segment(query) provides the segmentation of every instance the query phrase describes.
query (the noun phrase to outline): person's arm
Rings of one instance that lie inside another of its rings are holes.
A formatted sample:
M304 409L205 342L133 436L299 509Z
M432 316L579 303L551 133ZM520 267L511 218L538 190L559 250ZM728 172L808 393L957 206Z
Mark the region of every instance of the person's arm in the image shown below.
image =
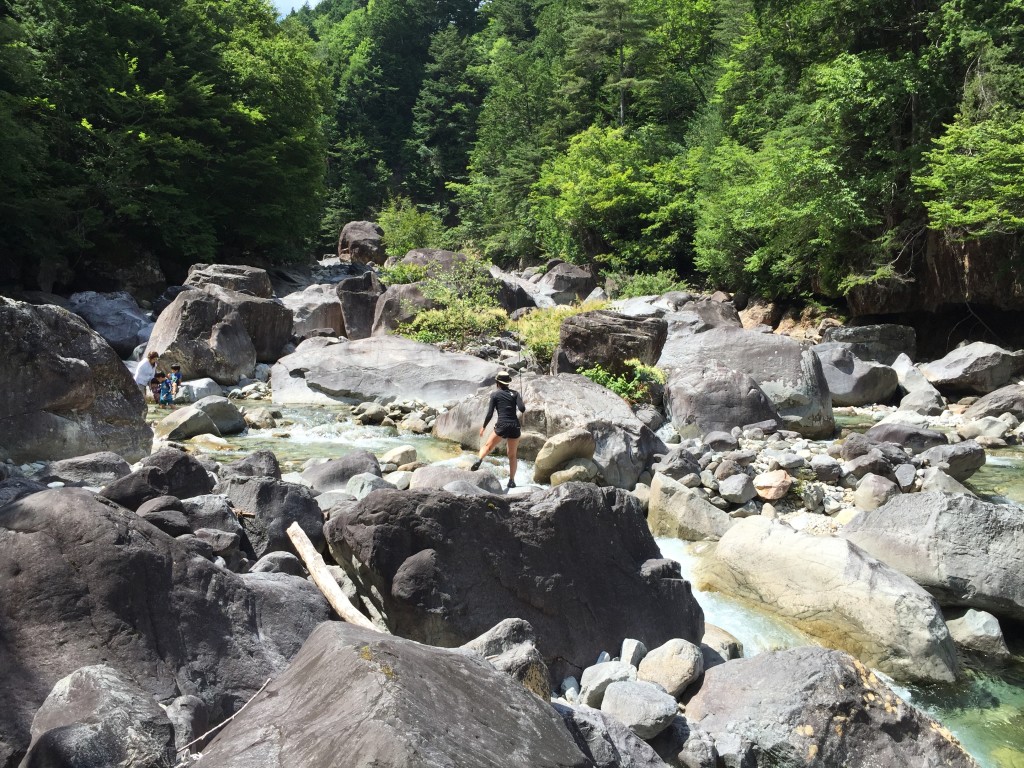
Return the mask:
M495 409L495 393L492 393L489 400L488 410L487 411L481 429L481 434L493 416Z
M517 391L516 394L516 405L521 414L522 413L525 414L526 410L525 404L523 399L521 393Z

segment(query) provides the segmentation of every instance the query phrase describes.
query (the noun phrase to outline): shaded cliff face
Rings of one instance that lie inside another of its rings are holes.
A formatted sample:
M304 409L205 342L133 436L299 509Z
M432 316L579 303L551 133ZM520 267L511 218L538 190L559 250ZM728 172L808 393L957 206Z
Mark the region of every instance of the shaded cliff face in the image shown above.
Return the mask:
M905 282L891 281L856 288L847 296L850 309L855 316L880 315L919 311L940 312L968 302L973 306L999 310L1024 311L1024 284L1019 267L1024 266L1024 256L1019 239L1010 236L998 241L960 245L950 244L937 233L929 233L923 249L918 249L897 260L897 271L908 278Z

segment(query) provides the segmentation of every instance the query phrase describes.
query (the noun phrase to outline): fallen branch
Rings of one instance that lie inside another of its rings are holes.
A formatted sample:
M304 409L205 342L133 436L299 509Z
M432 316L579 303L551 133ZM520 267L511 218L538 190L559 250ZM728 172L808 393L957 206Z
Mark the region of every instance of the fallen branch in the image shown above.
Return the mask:
M352 605L328 570L321 556L316 550L308 537L296 521L287 528L287 533L315 583L336 613L345 621L378 632L382 631Z
M215 732L229 723L243 711L267 686L272 680L268 678L256 693L235 713L196 739L176 750L176 754L187 750L194 745L202 741Z

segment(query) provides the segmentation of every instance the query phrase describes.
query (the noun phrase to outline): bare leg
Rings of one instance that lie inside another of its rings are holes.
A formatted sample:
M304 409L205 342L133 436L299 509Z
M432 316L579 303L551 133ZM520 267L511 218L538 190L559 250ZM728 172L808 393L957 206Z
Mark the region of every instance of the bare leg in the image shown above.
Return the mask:
M511 438L507 440L507 451L509 462L510 479L514 484L517 468L517 454L519 438Z
M495 448L502 438L495 433L492 432L491 434L480 450L477 459L482 460Z

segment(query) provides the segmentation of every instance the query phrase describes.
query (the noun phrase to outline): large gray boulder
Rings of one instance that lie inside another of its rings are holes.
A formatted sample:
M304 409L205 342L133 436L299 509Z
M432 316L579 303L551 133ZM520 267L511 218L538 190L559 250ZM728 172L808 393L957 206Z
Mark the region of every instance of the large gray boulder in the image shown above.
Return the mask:
M153 434L145 420L145 401L127 369L112 348L77 315L53 305L35 306L0 297L0 392L0 457L17 461L66 459L100 451L112 451L133 462L149 452Z
M713 556L703 560L698 569L697 588L719 590L781 617L828 646L848 651L865 663L899 679L946 683L956 679L958 672L956 653L938 605L928 593L910 579L844 539L809 535L759 516L740 520L720 539Z
M981 397L964 412L963 416L965 420L974 420L989 416L996 417L1009 412L1019 420L1024 420L1024 385L1016 383L1004 386Z
M221 435L239 434L245 430L246 424L243 416L237 407L227 398L220 396L207 396L195 402L191 407L204 414L213 422Z
M817 356L792 338L720 326L697 334L669 336L658 363L660 368L688 370L703 366L710 360L718 360L729 368L750 375L771 400L788 426L808 437L830 437L835 428L829 388Z
M423 295L420 283L409 283L390 286L377 297L371 331L371 336L379 336L389 334L403 324L411 322L422 311L440 306L433 300Z
M120 456L111 452L104 451L48 463L34 478L43 483L60 482L72 486L76 485L101 487L131 473L131 466Z
M373 272L367 272L362 275L350 277L339 282L336 289L342 312L342 325L346 337L350 340L367 339L372 333L378 299L385 289Z
M861 326L830 326L823 331L822 338L825 343L840 343L849 348L852 353L862 361L879 363L886 366L891 366L901 354L912 360L916 355L916 332L913 327L891 324Z
M684 297L674 293L670 293L656 300L655 307L665 307L668 311L663 315L668 325L668 338L673 339L678 343L680 338L697 333L701 333L714 328L742 328L742 322L733 304L700 297Z
M342 490L346 488L349 481L355 476L360 474L369 473L378 477L382 474L379 463L375 455L366 451L355 451L342 457L314 465L304 470L302 474L302 481L320 493Z
M374 222L368 221L354 221L346 223L340 233L337 249L338 257L343 261L367 264L383 264L387 256L382 241L384 233L382 228Z
M948 439L942 432L899 422L888 422L874 425L864 433L864 437L875 443L892 443L917 453L948 444Z
M807 646L731 661L708 670L698 693L686 704L686 719L712 734L721 765L790 768L845 766L905 766L909 768L976 768L976 764L942 725L904 701L865 666L845 653Z
M499 494L503 492L500 482L496 475L486 469L474 471L457 467L442 465L433 465L418 468L413 471L409 481L409 488L414 490L419 489L443 489L454 483L465 483L491 494Z
M698 643L703 634L703 616L676 564L661 557L638 503L626 493L582 483L568 483L518 501L496 496L458 496L440 490L375 491L352 507L334 510L325 530L331 553L379 610L393 633L435 645L456 646L468 642L510 616L529 621L555 681L580 672L604 649L618 646L624 636L634 637L653 647L677 636Z
M319 624L332 619L332 610L317 586L301 576L278 572L262 573L245 573L242 578L253 598L258 630L261 636L266 638L265 645L267 651L282 667L297 654L308 637Z
M624 400L605 388L580 375L560 374L556 376L540 376L523 379L521 392L527 411L521 418L523 426L523 439L519 446L519 455L526 460L533 460L548 438L575 428L583 428L594 436L596 447L593 460L600 469L605 482L616 487L632 489L655 455L667 453L667 447L650 429L639 420ZM476 451L480 446L479 430L486 412L490 392L482 392L437 417L433 433L435 437L459 442L466 449Z
M283 358L272 368L271 379L274 402L280 404L313 403L344 403L355 404L381 397L404 399L420 399L434 407L475 394L481 387L491 384L501 369L498 365L469 355L443 352L436 347L399 337L375 337L325 347L300 350Z
M568 304L585 299L597 286L597 279L592 269L562 262L557 262L547 270L537 283L538 288L543 292L548 293L555 304Z
M31 729L32 741L23 765L41 768L64 766L128 766L169 768L175 764L174 729L168 716L156 701L129 678L110 666L99 664L80 668L58 681L34 717Z
M137 345L146 343L153 324L146 313L140 308L134 298L128 292L106 293L88 291L72 294L69 299L69 308L84 319L93 330L103 337L122 358L128 358Z
M715 506L692 489L657 471L651 483L648 505L648 524L654 536L677 538L690 541L719 540L736 522L728 513Z
M451 274L461 265L466 263L469 259L465 254L443 249L425 248L418 248L409 251L394 263L405 265L423 267L430 277L436 277L445 273Z
M890 367L876 362L860 360L846 345L835 342L831 342L811 347L822 363L822 367L832 398L832 406L858 406L888 402L896 392L898 381L897 373Z
M878 509L858 516L844 528L842 535L874 557L911 578L935 596L940 604L984 609L1020 620L1024 618L1024 515L1017 505L1000 505L965 496L940 493L918 493L894 498Z
M562 717L566 727L580 749L588 757L595 768L667 768L667 764L660 758L655 750L619 720L594 708L586 706L574 707L555 703L554 708Z
M318 284L309 286L302 291L292 293L282 297L281 301L293 313L293 334L302 340L312 335L315 330L328 329L338 336L346 336L341 303L336 285Z
M1004 386L1024 368L1024 355L1020 352L1011 352L994 345L982 342L974 342L953 350L941 359L921 366L921 370L929 382L944 393L961 394L987 394Z
M287 528L294 522L298 523L316 548L321 551L324 547L323 528L323 515L308 487L266 477L245 477L237 476L228 479L220 489L236 510L253 552L257 558L274 551L296 551L287 534Z
M965 440L959 443L938 445L921 452L920 458L926 460L931 466L943 469L948 475L961 482L967 480L985 464L987 459L984 449L975 440Z
M266 650L269 639L259 633L252 594L241 578L195 553L188 543L171 538L134 514L84 489L63 488L38 492L0 508L0 626L0 698L0 765L13 765L28 746L33 715L58 681L83 666L104 663L131 677L149 694L166 703L183 694L197 695L206 703L215 722L231 714L267 680L281 670L280 660Z
M197 288L203 288L207 286L217 286L235 292L242 292L258 298L272 298L273 288L267 271L261 268L239 265L197 263L190 267L184 285Z
M627 360L638 359L645 365L654 365L660 356L667 332L667 322L656 318L636 319L605 310L597 310L568 317L561 323L558 345L553 354L550 373L573 373L599 365L605 370L615 375L628 374L631 370L626 364Z
M180 364L184 378L211 378L222 384L234 384L241 378L252 374L257 360L255 347L238 308L224 297L201 290L189 290L179 293L172 303L160 314L146 350L158 352L164 365Z
M286 672L275 680L204 749L199 768L293 768L301 766L400 768L448 768L456 765L483 768L590 768L592 764L577 747L555 709L474 654L449 651L333 621L317 628Z
M700 437L711 432L720 431L729 432L733 428L770 420L781 423L781 417L771 400L749 375L729 368L716 359L690 367L673 369L665 384L665 409L677 432L684 437Z

